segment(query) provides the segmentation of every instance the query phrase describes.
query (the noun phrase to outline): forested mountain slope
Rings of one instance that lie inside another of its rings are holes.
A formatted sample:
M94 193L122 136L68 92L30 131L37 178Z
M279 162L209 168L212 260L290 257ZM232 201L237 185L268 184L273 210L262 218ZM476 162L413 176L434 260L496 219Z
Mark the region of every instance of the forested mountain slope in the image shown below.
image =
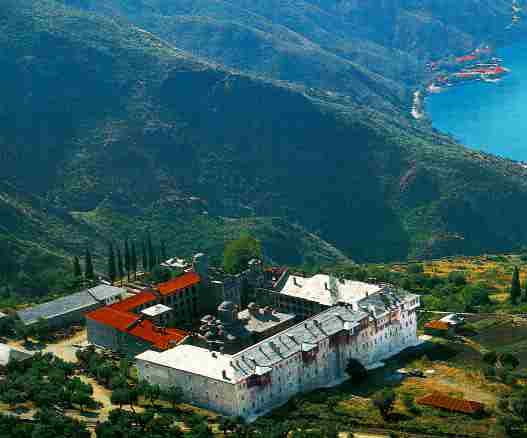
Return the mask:
M103 254L105 240L138 235L150 229L156 238L166 238L173 253L206 250L219 254L224 240L247 228L263 239L268 257L283 263L321 262L349 257L359 261L398 259L413 256L500 251L527 243L527 231L523 225L527 206L526 170L513 163L474 152L406 123L401 127L397 119L355 106L347 100L295 85L277 84L202 63L146 32L119 20L101 18L59 5L55 0L4 0L0 5L0 77L6 86L0 105L1 177L21 199L32 199L31 208L15 210L24 224L32 217L43 217L59 226L53 229L44 221L31 222L33 228L4 227L9 238L25 240L38 234L42 244L66 223L68 236L49 240L47 244L67 253L81 252L86 243L95 245L94 254ZM4 208L8 215L15 209L9 201Z
M244 71L343 93L363 104L372 104L388 110L408 102L410 88L423 78L425 62L454 54L461 54L482 44L506 37L506 28L511 22L511 0L460 0L455 2L431 0L394 0L372 1L348 0L188 0L171 1L158 0L58 0L96 13L125 19L198 56Z

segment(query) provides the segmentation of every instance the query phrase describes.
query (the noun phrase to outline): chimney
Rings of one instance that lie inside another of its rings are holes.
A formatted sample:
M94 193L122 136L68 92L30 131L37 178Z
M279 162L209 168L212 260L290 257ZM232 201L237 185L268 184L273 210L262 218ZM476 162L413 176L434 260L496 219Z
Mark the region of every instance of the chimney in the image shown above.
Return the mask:
M269 345L273 351L274 352L277 354L280 354L280 350L278 346L272 341L271 342L270 340Z
M216 352L212 351L211 353L213 358L217 358L217 356Z
M226 370L222 370L222 376L224 380L228 380Z
M326 282L325 281L324 286L325 290L329 290L328 287L328 283Z

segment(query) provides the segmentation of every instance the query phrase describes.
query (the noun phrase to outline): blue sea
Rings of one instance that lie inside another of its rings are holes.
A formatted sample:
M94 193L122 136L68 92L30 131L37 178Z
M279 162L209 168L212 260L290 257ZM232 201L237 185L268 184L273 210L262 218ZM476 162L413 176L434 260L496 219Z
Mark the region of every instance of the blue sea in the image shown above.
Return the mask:
M518 161L527 161L527 41L499 50L496 56L503 59L503 66L512 70L498 83L476 82L447 88L443 93L429 96L426 101L426 109L435 128L451 135L466 146Z

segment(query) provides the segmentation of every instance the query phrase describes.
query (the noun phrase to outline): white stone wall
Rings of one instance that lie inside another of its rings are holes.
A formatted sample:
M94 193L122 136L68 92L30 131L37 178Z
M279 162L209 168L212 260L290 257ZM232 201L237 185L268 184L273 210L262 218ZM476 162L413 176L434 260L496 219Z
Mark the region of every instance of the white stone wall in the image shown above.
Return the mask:
M217 411L225 415L241 416L245 418L254 418L284 403L296 394L339 383L347 377L344 370L351 356L367 366L374 364L397 354L406 348L417 345L417 321L415 309L419 302L385 315L377 315L376 319L370 317L367 326L361 330L357 327L346 341L332 342L328 337L319 343L316 355L311 361L305 363L301 351L275 364L269 374L270 382L266 385L249 387L246 379L236 384L227 383L173 369L151 364L138 360L137 365L141 377L165 387L175 385L182 388L186 399L191 403Z
M163 388L174 386L181 388L184 400L198 406L213 410L227 416L237 416L239 411L235 389L235 385L223 382L206 377L159 365L154 365L148 362L136 358L136 366L140 378L146 380L152 384L156 384Z
M371 320L366 329L351 337L349 343L330 346L329 338L324 340L320 343L316 357L311 363L306 364L299 353L277 364L271 372L271 384L249 388L244 382L236 385L237 397L239 401L239 411L236 415L248 418L260 415L284 403L293 396L299 393L306 392L340 382L346 378L345 370L348 360L352 357L357 359L366 366L372 365L395 355L407 348L417 345L417 320L415 310L406 310L398 313L398 319L390 321L390 316L386 315L375 323Z

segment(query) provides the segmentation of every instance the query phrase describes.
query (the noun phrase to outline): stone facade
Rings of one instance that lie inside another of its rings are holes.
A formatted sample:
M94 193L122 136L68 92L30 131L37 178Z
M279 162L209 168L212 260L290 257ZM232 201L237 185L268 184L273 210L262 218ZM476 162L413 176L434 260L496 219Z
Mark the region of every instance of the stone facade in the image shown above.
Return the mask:
M335 305L300 323L244 350L232 355L214 353L202 348L191 346L180 346L162 353L148 351L136 357L136 364L140 377L163 386L175 385L181 388L188 402L232 416L240 416L250 420L284 403L296 394L339 383L347 378L345 369L350 358L355 358L368 368L408 348L418 344L416 309L419 305L419 297L395 288L383 288L380 292L348 305Z
M217 270L216 272L212 271L212 275L210 279L210 285L218 302L229 301L241 307L246 307L249 302L249 290L264 287L265 278L262 261L254 259L249 262L247 269L240 273L233 275L228 275Z
M86 318L87 334L87 339L89 343L99 347L102 347L110 349L115 352L126 354L128 356L132 357L148 349L152 349L152 344L139 338L120 331L111 326L99 322L92 319Z

